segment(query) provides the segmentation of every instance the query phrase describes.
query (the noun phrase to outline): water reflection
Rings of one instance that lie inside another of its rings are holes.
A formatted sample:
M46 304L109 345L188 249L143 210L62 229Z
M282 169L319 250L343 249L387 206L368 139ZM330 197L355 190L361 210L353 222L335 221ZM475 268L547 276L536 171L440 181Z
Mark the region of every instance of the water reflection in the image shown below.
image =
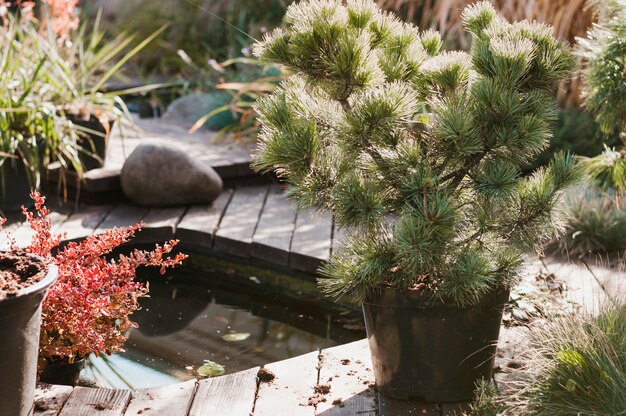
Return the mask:
M127 351L105 360L97 359L87 372L101 384L116 388L135 388L167 384L180 380L188 380L197 376L195 370L208 359L224 366L227 374L310 352L315 350L362 338L365 334L361 328L346 328L336 323L338 317L320 310L317 314L304 313L297 303L286 303L278 297L261 297L252 292L212 283L200 285L190 283L181 276L170 276L165 279L158 277L150 279L150 297L141 300L142 308L133 317L140 327L131 332L126 345ZM224 335L233 333L250 334L245 339L228 342L223 339Z

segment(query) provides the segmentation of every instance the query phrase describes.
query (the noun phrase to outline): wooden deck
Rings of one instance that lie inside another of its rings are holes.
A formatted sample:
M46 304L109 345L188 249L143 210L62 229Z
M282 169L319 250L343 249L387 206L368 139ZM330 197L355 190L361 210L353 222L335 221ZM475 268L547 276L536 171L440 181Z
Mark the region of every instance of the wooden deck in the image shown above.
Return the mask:
M53 225L53 232L66 233L66 241L79 240L93 233L101 233L110 228L130 225L143 221L145 226L133 241L139 243L154 243L176 238L187 248L218 253L241 259L257 259L270 264L307 273L314 274L321 263L329 258L333 233L333 222L330 217L303 212L297 213L292 204L288 203L278 184L264 184L225 190L213 204L166 208L146 208L126 202L99 206L81 205L75 210L70 207L49 206L53 211L50 217ZM19 247L28 245L32 234L28 224L16 222L15 218L4 227L13 233ZM0 249L8 247L8 241L1 241Z
M263 369L271 371L275 378L269 382L258 379L259 367L236 373L214 378L134 391L62 386L41 385L37 388L35 415L40 416L246 416L278 416L289 415L312 416L373 416L377 415L394 416L418 415L431 416L451 415L464 408L463 404L450 403L441 405L415 402L397 401L376 394L369 352L366 339L266 365Z

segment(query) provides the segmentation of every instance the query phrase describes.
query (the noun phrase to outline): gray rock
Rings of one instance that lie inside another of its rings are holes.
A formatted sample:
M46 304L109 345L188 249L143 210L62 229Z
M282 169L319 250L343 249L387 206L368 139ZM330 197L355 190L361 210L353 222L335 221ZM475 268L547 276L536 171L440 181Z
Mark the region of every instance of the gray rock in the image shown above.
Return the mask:
M179 98L173 101L168 107L162 118L166 120L173 120L179 122L194 123L209 113L227 104L231 101L231 96L222 90L209 93L193 93ZM204 123L204 127L213 130L218 130L236 121L233 115L230 111L224 111L216 114Z
M181 148L163 143L145 143L140 145L135 149L124 163L120 177L122 188L127 197L136 204L151 206L165 206L201 203L210 203L218 197L223 187L222 179L211 167L192 158Z

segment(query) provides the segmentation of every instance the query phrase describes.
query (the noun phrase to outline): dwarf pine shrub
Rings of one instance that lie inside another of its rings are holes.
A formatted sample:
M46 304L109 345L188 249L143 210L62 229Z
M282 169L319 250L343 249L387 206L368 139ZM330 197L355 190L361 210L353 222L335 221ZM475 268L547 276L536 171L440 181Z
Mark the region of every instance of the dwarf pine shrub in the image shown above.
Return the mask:
M256 104L262 126L255 164L259 171L274 171L288 183L287 193L301 207L333 213L336 223L347 231L347 240L322 269L321 287L331 296L351 295L361 301L382 284L402 288L426 287L462 306L478 302L484 294L516 280L523 252L539 250L541 240L560 228L553 210L562 189L577 179L579 171L572 155L558 153L548 166L527 177L520 176L520 168L546 147L556 115L555 89L558 82L568 76L575 63L567 46L553 38L551 27L530 22L507 23L487 1L468 7L463 13L463 23L474 39L470 53L441 51L441 35L432 31L422 32L363 0L309 0L290 5L283 28L276 29L254 48L261 60L286 65L296 73Z

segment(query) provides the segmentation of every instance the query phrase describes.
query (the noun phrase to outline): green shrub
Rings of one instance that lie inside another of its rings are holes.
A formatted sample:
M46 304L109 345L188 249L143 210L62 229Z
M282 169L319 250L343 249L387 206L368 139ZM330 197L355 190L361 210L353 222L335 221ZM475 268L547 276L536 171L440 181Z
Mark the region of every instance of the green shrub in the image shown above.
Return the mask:
M558 154L548 166L525 178L520 175L521 168L546 147L557 112L555 86L570 73L575 61L567 46L553 38L551 27L525 21L511 24L498 15L488 1L468 7L463 13L464 25L474 38L471 52L440 52L442 40L436 32L419 32L414 26L403 23L364 0L313 0L291 4L285 18L286 27L274 31L254 49L263 62L282 64L294 69L294 74L256 104L262 126L255 164L260 171L274 170L288 182L287 192L301 207L333 212L337 224L349 232L345 247L336 251L321 272L328 278L320 282L327 293L336 297L349 294L360 300L387 284L402 289L418 287L432 289L435 294L461 305L475 304L488 292L512 284L520 271L522 253L539 249L540 241L560 228L558 218L552 215L562 190L577 180L579 171L572 155Z
M615 192L600 190L591 184L568 190L563 201L563 209L566 214L565 231L558 243L559 248L562 253L573 257L580 257L592 254L619 254L626 251L626 208L623 201L616 196Z

